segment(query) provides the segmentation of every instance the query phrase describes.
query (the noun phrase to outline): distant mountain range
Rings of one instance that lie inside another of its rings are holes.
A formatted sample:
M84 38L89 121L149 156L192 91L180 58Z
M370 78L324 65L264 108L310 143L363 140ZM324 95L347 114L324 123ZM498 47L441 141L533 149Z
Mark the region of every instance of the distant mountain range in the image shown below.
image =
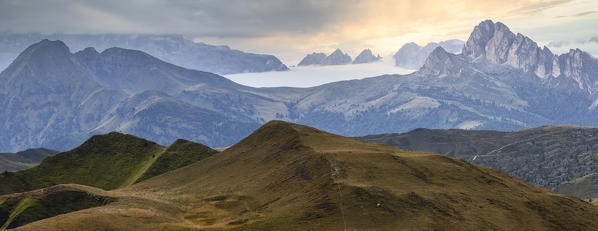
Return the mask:
M78 51L88 47L93 47L101 51L114 47L140 50L166 61L187 68L222 74L242 73L251 72L284 71L289 70L279 59L271 55L253 54L231 49L227 46L215 46L202 43L197 43L184 38L180 35L122 34L100 34L96 35L80 34L44 34L34 33L24 34L0 33L0 70L2 70L16 58L20 52L30 45L44 39L64 41L73 51Z
M336 49L334 52L327 56L325 53L314 53L306 55L300 62L297 66L322 65L322 66L333 65L357 64L375 62L380 60L381 58L379 55L375 56L370 49L366 49L361 52L354 60L347 54L342 52L340 49Z
M215 146L227 146L248 134L260 125L255 122L236 120L215 112L172 99L167 93L174 94L189 86L205 83L217 85L238 86L231 81L211 73L189 70L163 62L143 52L118 48L108 49L101 53L88 49L72 54L63 42L44 40L24 50L9 67L0 74L0 104L3 109L0 113L0 126L6 132L0 135L0 149L9 151L20 150L33 146L40 146L60 150L66 150L72 148L92 134L114 131L120 131L138 134L154 138L163 144L171 143L179 137L195 140ZM156 91L150 89L161 89Z
M4 132L0 137L0 150L13 151L42 146L60 150L70 149L90 135L115 130L129 133L167 145L178 137L215 147L231 145L265 122L274 119L293 121L348 136L409 131L418 128L468 128L502 130L510 130L554 124L598 125L595 113L598 101L595 91L598 61L588 54L578 50L551 58L553 64L533 60L547 60L545 53L548 48L540 49L527 37L514 35L500 23L484 21L474 29L461 54L451 54L439 46L431 53L420 70L408 75L387 75L359 80L337 82L309 88L253 88L240 85L214 74L186 69L159 60L143 52L119 48L108 49L100 53L88 49L72 54L62 42L43 41L28 48L0 75L0 107L7 109L0 112L0 125ZM541 73L551 73L551 77L546 76ZM508 53L501 52L508 47Z
M34 149L27 149L27 150L14 153L0 153L0 172L5 171L12 171L26 169L38 165L44 158L53 155L59 152L54 150L43 148L36 148Z
M0 175L0 189L6 189L26 178L29 188L38 188L45 183L50 187L19 193L0 195L0 225L21 230L312 230L525 230L598 230L598 207L575 197L557 194L496 170L436 154L407 151L384 145L368 143L332 134L306 126L272 120L229 149L219 153L197 144L181 148L189 142L176 142L166 150L155 143L128 135L114 133L93 137L76 149L48 158L37 168ZM172 169L167 168L152 177L130 184L156 165L169 166L181 157L196 157L195 162ZM169 160L162 159L170 149L174 149Z
M547 126L511 132L488 131L478 130L462 130L458 129L442 130L418 129L405 133L384 134L363 136L357 138L364 141L387 144L401 149L439 153L458 158L477 164L494 168L525 180L531 183L545 187L556 192L567 194L587 199L598 198L598 179L594 176L598 175L598 128L588 127L562 126Z
M461 52L465 43L460 40L449 40L445 41L442 41L438 43L433 42L426 45L422 47L413 42L403 45L393 56L395 61L395 65L403 68L412 69L418 69L422 67L425 62L427 58L432 52L436 47L442 47L446 51L453 54L457 54Z

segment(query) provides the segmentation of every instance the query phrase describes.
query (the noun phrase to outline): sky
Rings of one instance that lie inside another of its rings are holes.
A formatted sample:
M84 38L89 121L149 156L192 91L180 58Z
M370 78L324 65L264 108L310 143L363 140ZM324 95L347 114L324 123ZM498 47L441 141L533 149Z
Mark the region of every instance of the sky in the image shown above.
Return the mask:
M273 54L289 65L295 65L306 53L319 52L331 53L337 47L355 57L362 49L370 48L376 53L389 56L407 42L415 42L423 46L428 42L455 39L466 40L474 26L486 19L503 22L515 32L519 32L530 37L541 45L547 45L556 53L566 52L570 48L581 48L598 58L598 0L592 0L369 0L149 0L79 0L0 0L0 31L16 32L71 33L89 33L93 34L108 33L181 34L194 41L217 45L228 45L233 48L251 52Z

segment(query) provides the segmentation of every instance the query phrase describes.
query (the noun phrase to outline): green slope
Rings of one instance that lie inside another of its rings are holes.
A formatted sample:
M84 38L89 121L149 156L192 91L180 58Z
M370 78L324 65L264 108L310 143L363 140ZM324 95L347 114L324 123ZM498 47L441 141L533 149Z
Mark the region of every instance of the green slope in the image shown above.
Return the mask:
M7 198L5 202L0 203L0 224L4 224L0 227L0 231L21 226L36 221L62 214L89 208L105 205L114 201L114 198L99 196L65 187L56 187L48 192L42 192L35 194L24 196L18 196Z
M218 153L217 151L201 144L181 139L178 139L166 149L148 169L138 178L136 182L139 182L172 170L174 170L188 165Z
M47 187L54 185L72 183L92 186L108 190L126 186L143 179L158 175L201 159L209 153L215 153L215 151L199 144L190 144L182 145L177 143L169 149L153 142L130 135L113 132L108 134L93 136L80 146L72 150L54 155L43 160L41 164L29 169L16 172L5 172L0 175L0 194L5 194L25 191ZM166 157L161 159L162 153L166 153ZM196 154L198 158L191 156ZM149 169L150 173L146 173ZM178 146L188 147L183 148Z
M190 165L117 190L107 191L86 188L91 194L117 197L116 201L105 206L48 218L19 227L15 230L241 230L459 230L598 230L598 207L573 197L557 194L540 187L535 186L496 170L471 164L465 161L430 153L412 152L346 138L305 126L278 121L271 121L229 149Z

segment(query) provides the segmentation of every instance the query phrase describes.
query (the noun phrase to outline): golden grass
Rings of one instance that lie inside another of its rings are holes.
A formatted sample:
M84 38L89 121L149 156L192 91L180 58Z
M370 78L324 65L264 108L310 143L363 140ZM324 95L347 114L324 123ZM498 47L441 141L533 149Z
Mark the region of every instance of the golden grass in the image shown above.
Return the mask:
M16 230L58 230L62 229L95 230L459 230L598 230L598 207L572 197L556 194L493 169L473 165L464 161L434 154L409 152L384 145L366 143L324 132L304 126L275 121L267 124L236 145L220 153L193 164L128 187L102 193L120 198L117 202L101 207L76 212L32 223Z

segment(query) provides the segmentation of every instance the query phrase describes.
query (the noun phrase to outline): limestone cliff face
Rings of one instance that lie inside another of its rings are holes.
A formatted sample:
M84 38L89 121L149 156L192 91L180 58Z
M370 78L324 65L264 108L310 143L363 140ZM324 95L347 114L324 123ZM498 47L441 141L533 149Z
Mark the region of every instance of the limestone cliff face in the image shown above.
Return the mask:
M577 82L580 88L593 92L597 90L596 85L597 76L595 71L598 65L598 61L586 53L578 49L572 50L569 53L558 56L554 54L546 47L541 48L533 40L521 34L515 34L509 30L507 26L499 22L494 23L490 20L485 20L475 27L463 49L462 54L476 60L482 59L494 64L504 64L527 72L531 72L541 78L558 77L562 75L566 77L571 78Z

